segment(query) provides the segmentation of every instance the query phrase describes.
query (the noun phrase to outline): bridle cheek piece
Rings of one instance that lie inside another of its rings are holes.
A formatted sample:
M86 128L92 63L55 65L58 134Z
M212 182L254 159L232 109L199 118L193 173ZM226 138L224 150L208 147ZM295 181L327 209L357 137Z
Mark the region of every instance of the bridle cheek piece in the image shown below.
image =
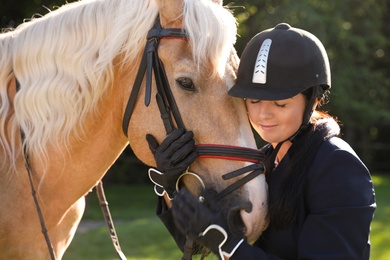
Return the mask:
M187 36L184 30L176 28L168 29L162 29L159 18L157 17L154 27L148 32L146 45L143 52L141 61L134 83L125 111L122 124L122 129L125 135L128 136L128 127L138 96L145 74L146 76L145 101L144 102L147 107L150 103L151 99L152 77L152 72L154 72L154 77L156 82L157 90L156 99L164 125L167 134L171 133L174 128L172 117L176 122L177 127L185 128L177 106L170 88L163 64L158 55L158 47L159 43L162 38L177 39L187 39Z

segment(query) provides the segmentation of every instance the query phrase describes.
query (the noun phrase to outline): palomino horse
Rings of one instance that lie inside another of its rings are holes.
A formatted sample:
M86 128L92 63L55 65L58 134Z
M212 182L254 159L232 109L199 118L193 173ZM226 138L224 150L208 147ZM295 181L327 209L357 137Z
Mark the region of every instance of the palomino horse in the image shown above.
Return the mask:
M145 139L147 133L153 134L160 142L166 134L154 99L147 108L143 103L145 92L140 90L126 135L121 129L123 117L146 41L146 35L159 14L162 27L185 29L188 40L176 38L162 38L158 48L159 57L164 65L167 78L187 129L193 130L197 144L209 144L230 145L255 148L255 142L246 115L243 101L227 96L227 91L235 79L238 59L233 46L236 35L236 24L233 15L219 3L203 0L86 0L65 5L40 18L24 23L14 30L0 35L0 209L0 259L46 259L50 257L41 229L40 222L31 192L24 154L28 155L32 181L56 258L60 259L73 238L85 207L84 197L99 181L129 143L138 158L152 167L155 162ZM228 194L222 202L233 211L231 222L240 227L250 241L254 241L266 227L266 186L264 175L260 175ZM206 185L220 191L237 180L222 180L222 174L242 168L251 163L233 160L198 158L190 169L198 173ZM156 96L156 86L152 83L151 97ZM16 79L20 84L20 89L16 92Z

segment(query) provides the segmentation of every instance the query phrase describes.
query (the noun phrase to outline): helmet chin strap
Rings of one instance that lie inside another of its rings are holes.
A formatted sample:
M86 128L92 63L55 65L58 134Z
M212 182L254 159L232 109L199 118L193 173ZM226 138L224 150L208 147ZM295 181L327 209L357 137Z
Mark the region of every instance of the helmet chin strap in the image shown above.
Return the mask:
M284 142L289 141L292 143L300 138L305 131L308 127L310 122L310 119L314 110L313 107L316 101L316 98L322 94L323 94L323 90L321 86L314 86L313 89L307 105L306 106L303 117L303 121L301 125L297 131L290 137L278 143L272 152L270 158L270 162L274 162L279 151L281 147Z
M306 124L302 124L296 133L291 136L283 141L279 142L274 149L271 154L269 160L271 164L268 166L269 170L269 173L272 172L275 167L274 163L277 155L280 149L284 142L289 141L293 143L296 140L300 138L307 128L309 123L309 122Z
M315 103L318 96L322 95L324 91L323 90L321 86L316 86L312 88L312 92L307 105L304 112L302 125L300 127L293 135L284 141L283 142L287 141L287 140L293 143L295 140L299 139L304 131L308 128L312 114L314 110L313 107Z

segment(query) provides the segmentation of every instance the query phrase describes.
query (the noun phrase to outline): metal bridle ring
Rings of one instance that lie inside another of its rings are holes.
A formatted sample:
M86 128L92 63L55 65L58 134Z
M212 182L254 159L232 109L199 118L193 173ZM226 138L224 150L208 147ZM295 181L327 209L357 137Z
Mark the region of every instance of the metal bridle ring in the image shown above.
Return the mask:
M201 184L204 190L205 189L206 189L205 185L203 181L200 176L195 173L191 172L188 171L188 168L187 171L182 174L179 177L176 182L176 191L179 192L180 190L179 183L182 177L184 177L186 175L191 175L195 177Z

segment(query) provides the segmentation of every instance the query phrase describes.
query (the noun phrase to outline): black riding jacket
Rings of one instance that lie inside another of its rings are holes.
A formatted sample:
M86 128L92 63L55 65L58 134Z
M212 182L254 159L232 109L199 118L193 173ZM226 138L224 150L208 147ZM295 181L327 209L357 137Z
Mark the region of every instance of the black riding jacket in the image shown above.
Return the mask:
M370 253L369 233L374 211L376 207L374 190L370 174L368 170L348 144L338 137L330 135L325 141L321 141L316 152L313 156L313 160L304 176L303 194L298 203L298 212L296 224L286 228L275 227L271 218L269 227L253 245L243 242L231 258L232 260L239 259L329 259L333 260L360 259L369 259ZM291 161L290 149L279 164L267 177L269 192L269 202L277 195L285 176L284 173ZM170 211L160 198L157 209L157 214L182 250L185 239L175 228ZM330 131L325 123L321 131ZM271 154L273 148L268 146L267 155Z

